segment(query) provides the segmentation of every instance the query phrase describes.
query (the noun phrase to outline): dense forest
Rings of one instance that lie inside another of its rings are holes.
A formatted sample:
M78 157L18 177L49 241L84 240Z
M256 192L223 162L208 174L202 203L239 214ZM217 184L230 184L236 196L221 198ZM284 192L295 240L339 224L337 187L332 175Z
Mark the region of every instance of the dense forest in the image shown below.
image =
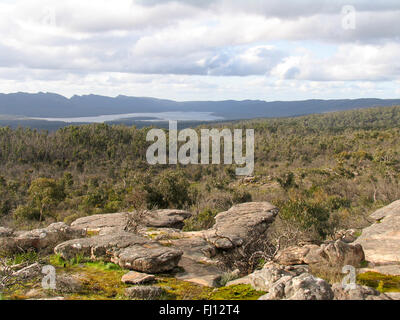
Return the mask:
M375 209L400 198L400 107L385 107L290 118L262 119L211 125L216 128L244 128L255 129L255 167L254 178L235 177L235 167L222 165L162 166L149 166L146 161L146 151L150 143L146 141L147 128L100 124L65 127L53 132L19 128L0 127L0 225L29 229L55 221L70 222L79 217L87 215L156 208L185 208L197 214L186 223L185 230L196 230L210 227L216 214L229 208L236 203L252 201L270 201L281 209L280 220L281 226L290 225L315 240L327 238L336 230L342 228L361 228L368 224L368 214ZM205 128L210 125L204 125L196 129Z

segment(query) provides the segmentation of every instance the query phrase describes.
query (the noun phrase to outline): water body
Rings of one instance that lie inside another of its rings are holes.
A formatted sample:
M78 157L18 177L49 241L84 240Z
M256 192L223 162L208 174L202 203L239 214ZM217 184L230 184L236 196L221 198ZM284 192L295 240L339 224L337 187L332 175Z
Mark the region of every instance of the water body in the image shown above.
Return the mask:
M167 121L207 121L222 120L225 118L216 116L211 112L162 112L160 113L135 113L123 114L103 115L88 117L57 118L41 118L35 117L30 119L62 122L71 123L101 123L125 119L129 119L133 120L137 119L137 121L150 121L154 122Z

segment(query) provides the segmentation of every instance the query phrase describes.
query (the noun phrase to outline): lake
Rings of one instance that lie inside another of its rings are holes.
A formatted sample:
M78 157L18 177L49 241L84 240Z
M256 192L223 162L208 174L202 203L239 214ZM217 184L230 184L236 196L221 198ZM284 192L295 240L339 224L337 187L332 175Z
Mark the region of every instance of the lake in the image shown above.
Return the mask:
M205 121L224 120L224 118L216 116L211 112L163 112L159 113L133 113L123 114L103 115L88 117L57 118L43 118L33 117L29 119L37 120L56 121L70 123L101 123L125 119L129 119L133 120L138 119L137 121L151 121L155 122L166 121Z

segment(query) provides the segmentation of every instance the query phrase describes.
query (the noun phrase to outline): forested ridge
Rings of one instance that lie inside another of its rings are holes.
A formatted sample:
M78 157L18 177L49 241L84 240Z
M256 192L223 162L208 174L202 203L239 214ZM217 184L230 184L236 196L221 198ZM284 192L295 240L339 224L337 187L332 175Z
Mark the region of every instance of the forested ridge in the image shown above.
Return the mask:
M363 227L368 223L367 214L377 208L400 198L399 178L400 172L400 107L384 107L290 118L260 119L212 125L217 128L246 128L255 129L256 141L254 178L244 179L235 176L235 167L222 165L164 166L149 166L146 161L146 151L150 143L145 141L148 128L139 129L127 126L98 124L67 127L51 132L20 128L14 130L7 127L0 128L0 213L2 225L29 229L55 221L69 222L81 216L99 213L109 213L144 208L186 208L198 214L187 222L186 230L197 230L212 225L214 215L229 208L234 204L249 201L270 201L281 209L282 223L288 222L299 227L312 237L325 238L337 228Z

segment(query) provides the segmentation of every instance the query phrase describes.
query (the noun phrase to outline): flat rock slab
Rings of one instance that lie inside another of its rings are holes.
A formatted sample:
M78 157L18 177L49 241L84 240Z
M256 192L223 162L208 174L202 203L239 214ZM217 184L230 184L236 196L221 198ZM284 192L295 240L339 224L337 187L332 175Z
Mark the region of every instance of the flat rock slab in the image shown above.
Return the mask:
M78 219L71 224L71 228L83 230L90 232L97 233L100 235L104 235L120 231L123 231L128 221L129 213L115 213L113 214L106 214L94 215Z
M267 202L254 202L250 203L245 203L237 205L225 212L220 213L215 217L216 223L210 230L205 231L204 235L209 242L215 245L219 249L228 250L242 245L251 235L258 234L264 234L275 219L279 211L278 208Z
M366 260L371 263L376 265L399 264L400 260L400 201L397 201L373 213L371 216L377 222L363 230L362 235L354 242L361 245L364 249Z
M171 210L167 209L165 210L160 210L150 211L145 214L143 218L143 224L147 227L163 228L182 229L184 226L184 221L192 216L191 212L180 210Z
M159 244L154 242L141 245L134 245L120 251L115 254L111 261L119 265L124 268L141 272L157 274L158 273L167 272L173 270L178 264L183 253L182 251L172 248L162 246Z
M394 264L392 265L386 265L378 266L363 268L359 270L359 273L371 272L375 272L386 275L392 275L396 276L400 275L400 264Z
M134 287L128 288L125 291L126 296L127 296L132 299L147 300L154 300L160 298L164 293L165 295L165 290L160 287L154 286L138 286Z
M179 280L190 282L201 285L211 287L218 287L223 273L220 269L213 265L208 265L189 258L184 256L183 256L178 265L183 271L176 274L175 278Z
M308 264L306 265L320 264L340 266L351 265L357 268L361 263L366 258L362 246L359 244L350 244L346 243L341 240L338 240L322 244L321 246L313 245L306 245L302 247L295 246L286 248L280 251L277 255L275 259L276 262L283 265L293 265Z
M55 253L67 260L79 256L93 260L97 260L101 259L114 262L124 268L136 271L148 273L158 273L172 270L178 263L183 253L179 250L162 246L158 243L135 234L123 232L100 236L96 236L89 238L77 239L60 244L55 249Z
M51 253L58 244L71 239L82 238L86 234L81 230L76 230L63 223L55 223L50 225L46 228L23 232L17 232L8 237L0 237L0 251L3 251L8 254L24 252L31 250L39 251L45 253Z
M132 271L123 276L121 280L123 283L127 284L136 285L150 283L154 281L155 281L155 276L153 275L143 273Z

